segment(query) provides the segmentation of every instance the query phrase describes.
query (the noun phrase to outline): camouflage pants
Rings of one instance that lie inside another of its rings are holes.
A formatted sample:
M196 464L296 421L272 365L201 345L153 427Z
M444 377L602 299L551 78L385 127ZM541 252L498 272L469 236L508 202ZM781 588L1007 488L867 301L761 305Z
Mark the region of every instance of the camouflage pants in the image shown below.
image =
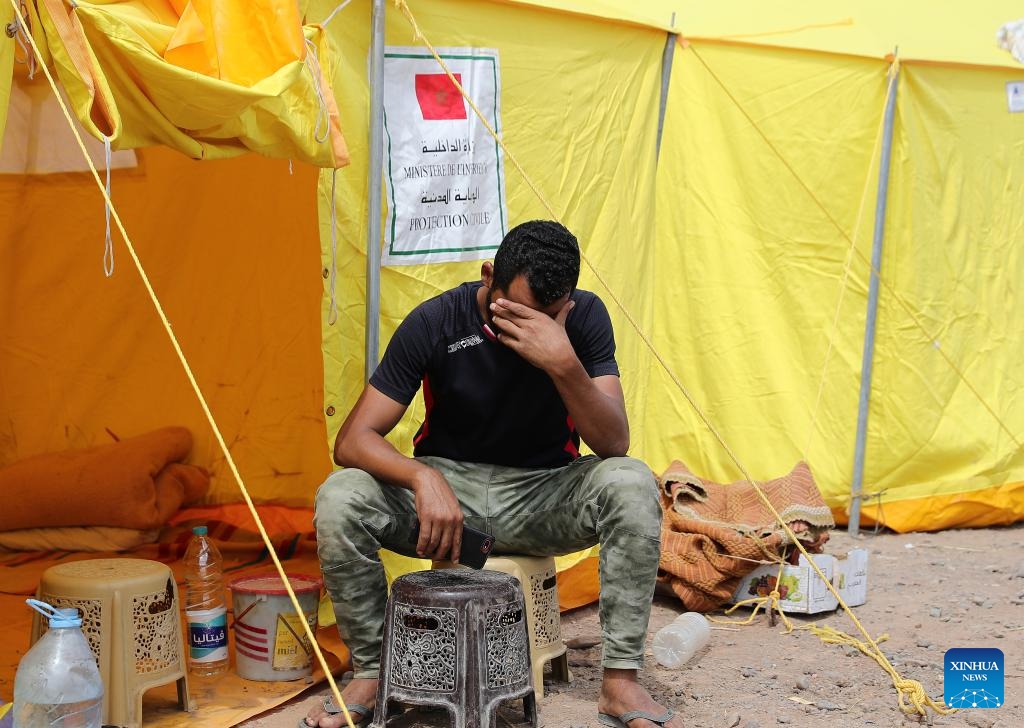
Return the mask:
M582 458L562 468L537 470L458 462L435 457L424 457L419 460L442 472L460 501L466 524L495 536L494 553L547 556L571 553L600 543L600 615L603 637L603 667L635 670L641 666L659 558L661 513L655 478L647 466L633 458ZM332 600L340 635L350 649L356 678L378 677L386 596L386 578L377 550L383 548L408 556L416 556L408 538L416 517L412 491L382 484L360 469L345 469L334 472L318 490L315 507L318 553L328 594Z

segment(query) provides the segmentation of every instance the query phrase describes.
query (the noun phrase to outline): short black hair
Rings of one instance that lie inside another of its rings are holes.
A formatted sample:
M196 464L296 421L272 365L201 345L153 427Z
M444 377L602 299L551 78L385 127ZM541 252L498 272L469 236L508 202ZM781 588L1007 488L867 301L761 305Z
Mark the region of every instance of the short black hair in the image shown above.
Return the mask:
M580 273L580 250L576 237L560 223L548 220L532 220L518 225L510 230L501 242L493 261L493 286L507 292L510 284L520 274L524 275L531 291L541 305L546 306L575 290Z

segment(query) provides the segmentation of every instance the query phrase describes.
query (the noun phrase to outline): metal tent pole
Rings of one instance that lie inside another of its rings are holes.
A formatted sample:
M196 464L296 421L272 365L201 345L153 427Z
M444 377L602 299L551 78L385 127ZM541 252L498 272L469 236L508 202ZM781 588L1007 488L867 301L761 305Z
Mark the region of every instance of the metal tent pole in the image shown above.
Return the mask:
M368 191L366 279L366 300L364 374L366 381L370 378L379 361L379 336L382 196L381 192L383 159L383 80L385 0L373 0L372 10L369 73L370 100L369 117Z
M851 502L848 534L857 537L859 530L868 417L870 400L879 285L878 275L880 271L887 203L887 197L899 69L898 60L894 60L890 69L884 120L883 138L880 159L869 289L864 341L853 471L851 486Z
M660 155L660 150L669 89L669 85L676 43L678 35L670 30L667 34L663 55L661 70L661 89L656 144L656 160ZM673 12L671 18L671 27L674 27L676 13Z

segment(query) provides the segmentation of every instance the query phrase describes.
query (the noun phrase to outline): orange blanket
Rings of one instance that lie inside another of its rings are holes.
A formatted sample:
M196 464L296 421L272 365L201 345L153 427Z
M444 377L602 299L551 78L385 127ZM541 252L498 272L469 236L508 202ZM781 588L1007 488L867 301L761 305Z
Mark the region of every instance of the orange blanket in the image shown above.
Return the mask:
M38 455L0 468L0 531L55 526L109 526L144 530L159 528L182 506L200 499L209 489L209 476L203 468L182 463L191 451L192 437L188 430L181 427L167 427L146 434L93 448Z
M689 611L712 611L727 602L742 578L762 562L776 560L789 543L789 539L748 482L720 484L699 478L676 460L661 477L663 518L659 581L669 586ZM801 461L789 475L759 484L785 523L805 521L810 527L798 536L816 542L822 530L834 526L831 512L824 502L807 465Z

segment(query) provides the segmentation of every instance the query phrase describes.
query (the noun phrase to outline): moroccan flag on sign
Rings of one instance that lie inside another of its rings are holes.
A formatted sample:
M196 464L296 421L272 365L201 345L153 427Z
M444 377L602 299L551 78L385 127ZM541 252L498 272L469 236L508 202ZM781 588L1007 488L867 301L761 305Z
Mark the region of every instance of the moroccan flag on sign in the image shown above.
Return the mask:
M467 118L462 96L446 74L415 74L415 87L416 95L424 120L454 120ZM461 86L462 83L461 74L455 73L454 76Z

